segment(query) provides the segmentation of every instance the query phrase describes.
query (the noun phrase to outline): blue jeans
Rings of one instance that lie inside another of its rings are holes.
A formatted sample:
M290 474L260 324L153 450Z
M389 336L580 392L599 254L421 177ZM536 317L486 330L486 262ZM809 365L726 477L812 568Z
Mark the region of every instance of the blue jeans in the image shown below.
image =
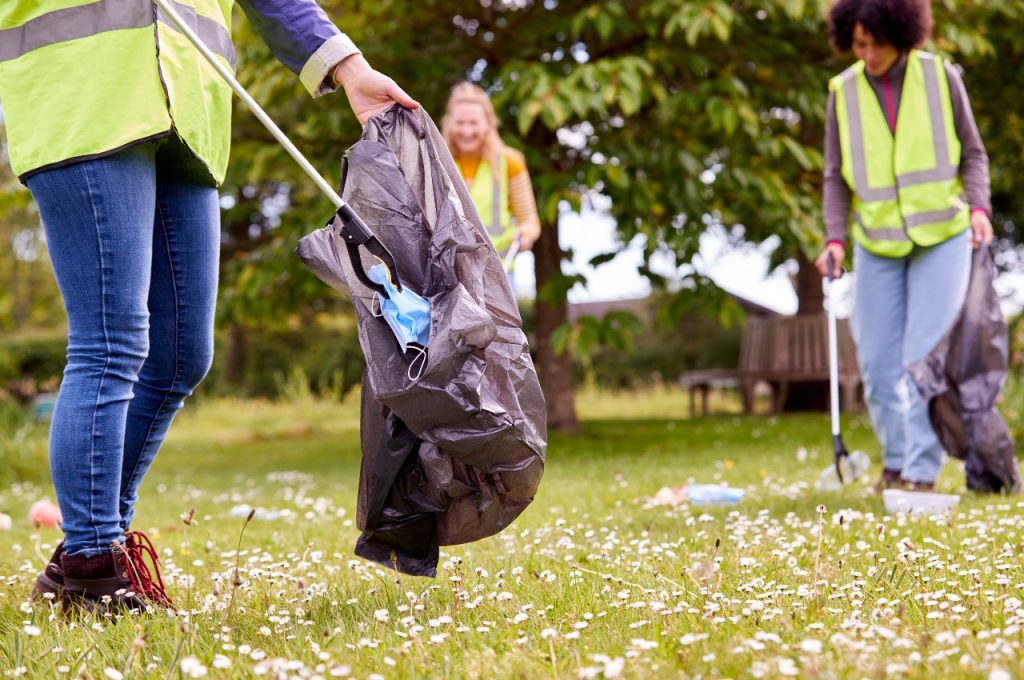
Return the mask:
M856 245L854 253L855 297L852 324L865 391L865 398L875 431L884 449L885 468L901 471L903 478L913 482L934 482L941 468L945 453L930 423L927 406L905 369L926 356L949 330L961 309L966 294L971 266L970 230L929 248L916 247L907 258L889 258L877 256Z
M53 414L50 435L50 466L63 521L67 554L93 556L110 550L113 542L121 540L132 519L141 481L154 459L173 418L211 366L220 236L218 194L206 169L179 140L173 137L132 146L115 154L40 172L26 180L42 216L51 259L68 318L67 364Z

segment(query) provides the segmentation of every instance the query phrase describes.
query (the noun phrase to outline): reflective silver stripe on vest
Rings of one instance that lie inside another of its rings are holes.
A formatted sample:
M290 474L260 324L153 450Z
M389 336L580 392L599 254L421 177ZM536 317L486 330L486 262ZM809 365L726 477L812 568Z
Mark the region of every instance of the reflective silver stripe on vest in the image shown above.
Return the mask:
M88 37L105 31L140 28L153 24L153 10L150 0L101 0L90 4L56 10L31 19L18 27L0 30L0 62L15 59L31 51L53 44Z
M947 161L947 167L939 167L929 170L917 171L900 175L897 180L900 187L907 187L925 183L954 180L959 176L959 168L955 166L950 166Z
M488 230L491 235L496 236L501 236L504 232L502 221L501 200L501 185L498 171L492 170L492 210L491 223ZM499 171L501 166L499 162Z
M953 180L959 176L959 167L951 164L949 158L949 146L946 131L945 110L942 99L939 78L939 63L933 54L919 52L924 79L936 159L936 168L904 174L897 177L897 182L900 187L905 187L932 182Z
M858 74L852 73L844 80L843 87L849 124L850 145L852 153L852 163L854 175L854 189L859 199L863 202L889 201L898 199L898 192L896 186L877 188L870 188L868 181L867 165L857 79Z
M892 241L896 242L903 241L909 241L910 237L902 227L890 227L868 228L864 224L859 213L853 211L853 217L856 222L870 239L876 241Z
M236 58L235 49L227 29L216 21L210 18L198 14L194 8L172 0L175 10L191 27L198 34L205 45L216 54L224 58L235 68L236 64ZM158 7L157 14L159 21L179 32L178 27Z
M912 228L928 224L946 222L957 216L963 208L959 206L955 206L950 208L913 214L905 217L904 220L908 228Z
M142 28L153 24L154 8L151 0L100 0L90 4L55 10L32 19L18 27L0 30L0 62L12 60L40 48L59 43L88 37L110 31ZM175 1L175 9L190 23L207 46L235 66L235 50L227 29L214 20L197 14L193 8ZM177 30L170 21L160 13L159 20Z

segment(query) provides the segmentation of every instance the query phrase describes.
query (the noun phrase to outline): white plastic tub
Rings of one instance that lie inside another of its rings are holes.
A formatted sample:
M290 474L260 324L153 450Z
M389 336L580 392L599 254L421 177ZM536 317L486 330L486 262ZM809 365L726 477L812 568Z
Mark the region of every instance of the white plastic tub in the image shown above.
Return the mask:
M937 515L942 514L949 511L959 503L960 496L956 494L946 494L918 491L909 491L897 489L885 489L882 494L886 511L893 514L899 513Z

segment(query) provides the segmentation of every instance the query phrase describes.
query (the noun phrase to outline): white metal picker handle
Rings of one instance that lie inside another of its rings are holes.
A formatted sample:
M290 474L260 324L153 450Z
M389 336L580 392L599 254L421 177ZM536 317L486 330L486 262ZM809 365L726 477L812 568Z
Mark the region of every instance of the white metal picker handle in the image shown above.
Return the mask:
M833 307L834 303L832 285L830 281L829 286L829 296L827 304L829 305L828 324L828 334L830 369L830 394L832 425L832 435L838 435L840 431L839 418L838 361L837 334L837 323Z
M262 108L249 94L233 75L215 56L176 11L168 0L153 0L196 47L239 97L320 189L332 202L338 210L346 204L332 187L306 159Z
M825 280L826 303L828 311L828 335L830 382L830 395L832 426L832 435L840 435L838 368L837 324L835 312L834 285L834 259L830 252L827 259L828 275Z

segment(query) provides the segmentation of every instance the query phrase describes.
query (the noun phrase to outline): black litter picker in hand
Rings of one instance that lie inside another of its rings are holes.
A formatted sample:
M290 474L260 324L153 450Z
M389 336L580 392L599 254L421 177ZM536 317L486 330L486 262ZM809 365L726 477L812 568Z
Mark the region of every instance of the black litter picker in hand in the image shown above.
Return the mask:
M155 0L163 12L178 26L338 210L327 225L298 241L297 255L324 282L352 299L364 359L360 426L362 457L356 520L361 533L355 554L410 575L435 576L440 546L462 544L496 534L510 525L533 500L543 475L547 443L546 406L507 273L438 129L422 109L411 111L397 105L370 118L359 141L345 152L340 195L324 180L166 0Z

